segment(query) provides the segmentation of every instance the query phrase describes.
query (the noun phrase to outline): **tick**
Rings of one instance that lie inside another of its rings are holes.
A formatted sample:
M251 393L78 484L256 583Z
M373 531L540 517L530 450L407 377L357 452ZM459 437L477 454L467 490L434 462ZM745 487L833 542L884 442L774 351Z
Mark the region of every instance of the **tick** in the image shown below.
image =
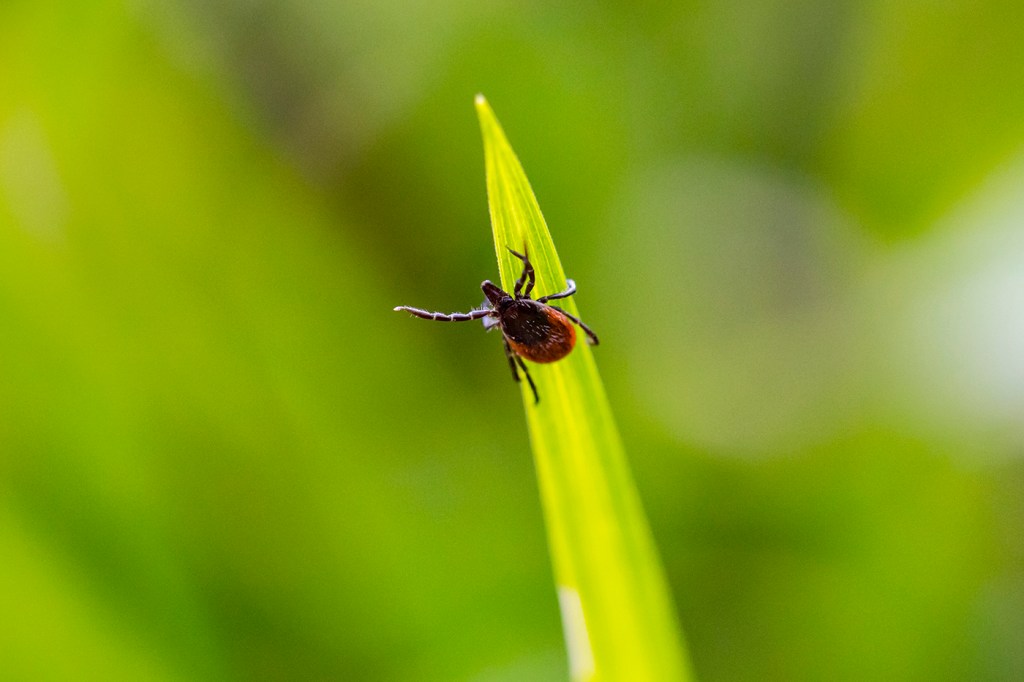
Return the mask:
M523 262L523 269L511 295L490 281L485 281L480 285L486 297L484 307L465 313L444 314L405 306L395 307L394 311L406 311L423 319L448 322L457 322L481 319L487 331L496 327L501 331L504 348L515 382L521 381L517 367L523 371L535 398L535 403L539 403L539 395L523 359L538 363L550 363L562 359L572 351L576 342L576 332L572 323L578 325L586 334L591 345L598 345L599 341L595 333L578 318L556 306L548 305L548 301L566 298L576 293L576 285L572 279L567 279L567 290L534 299L530 297L535 284L535 271L527 256L509 248L510 252Z

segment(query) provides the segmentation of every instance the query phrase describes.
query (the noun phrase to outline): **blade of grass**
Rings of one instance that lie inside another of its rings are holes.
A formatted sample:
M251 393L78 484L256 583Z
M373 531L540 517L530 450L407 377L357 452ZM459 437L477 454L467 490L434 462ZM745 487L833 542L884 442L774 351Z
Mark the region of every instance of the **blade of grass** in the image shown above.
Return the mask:
M536 406L525 381L522 390L531 442L534 454L573 680L665 681L690 679L688 663L669 592L590 347L581 341L569 356L553 364L529 365L542 399ZM502 287L509 292L522 266L508 251L508 247L520 250L525 244L536 270L538 295L562 291L566 285L565 274L536 199L521 166L485 98L477 96L476 105L484 142L487 191ZM572 298L560 302L569 313L578 314Z

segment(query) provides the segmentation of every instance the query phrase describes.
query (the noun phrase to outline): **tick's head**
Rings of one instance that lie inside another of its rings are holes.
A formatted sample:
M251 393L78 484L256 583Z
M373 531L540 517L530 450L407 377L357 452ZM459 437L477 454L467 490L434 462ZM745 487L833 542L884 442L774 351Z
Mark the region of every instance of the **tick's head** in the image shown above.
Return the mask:
M492 307L497 308L505 301L511 301L511 297L503 290L488 280L483 282L481 287Z

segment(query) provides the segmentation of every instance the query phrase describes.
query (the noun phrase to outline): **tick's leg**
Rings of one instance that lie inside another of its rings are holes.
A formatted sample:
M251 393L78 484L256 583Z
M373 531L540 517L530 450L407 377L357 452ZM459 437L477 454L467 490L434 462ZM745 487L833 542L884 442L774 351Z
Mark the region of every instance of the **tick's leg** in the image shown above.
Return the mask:
M505 346L505 356L509 358L509 367L512 371L512 377L518 384L519 378L519 374L515 368L517 362L522 369L522 373L526 376L526 381L529 382L529 389L534 392L534 405L541 401L541 396L537 394L537 386L534 385L534 379L530 378L529 371L523 363L522 358L515 354L509 346L509 341L503 335L502 342Z
M567 279L567 287L565 291L558 293L540 297L536 300L541 303L545 303L550 300L561 299L572 295L576 293L576 285L573 279Z
M596 334L585 324L575 316L556 306L548 306L560 312L576 324L582 328L587 335L590 345L599 345L599 340Z
M520 380L516 365L515 358L516 357L510 347L506 339L503 337L502 339L505 353L514 379L517 383L521 381Z
M438 312L430 312L419 309L406 306L394 307L394 311L405 311L410 313L417 317L429 320L451 322L467 321L479 319L492 314L492 310L475 310L468 313L456 313L446 314Z
M514 289L514 298L520 298L520 291L522 288L525 281L526 287L522 294L522 297L529 299L535 284L535 273L532 265L526 255L517 252L509 248L508 250L515 256L523 261L524 267L523 271L516 283Z
M533 393L535 398L535 404L539 403L539 395L525 363L518 355L514 355L514 357L526 378Z

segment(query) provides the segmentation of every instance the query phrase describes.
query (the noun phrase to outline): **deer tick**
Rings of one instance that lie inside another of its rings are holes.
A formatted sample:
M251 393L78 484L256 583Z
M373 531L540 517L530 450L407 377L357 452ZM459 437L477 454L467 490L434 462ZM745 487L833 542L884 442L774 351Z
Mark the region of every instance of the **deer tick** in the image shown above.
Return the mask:
M511 295L490 281L485 281L480 285L486 297L483 307L466 313L443 314L405 306L395 307L394 311L406 311L420 318L435 321L456 322L482 319L487 330L497 327L501 332L505 352L515 381L520 382L517 364L525 376L535 398L535 403L539 403L539 395L523 359L539 363L550 363L561 359L570 353L576 342L576 333L572 323L578 325L586 334L591 345L597 345L599 341L595 333L577 317L546 302L569 297L576 292L575 281L567 279L567 290L534 299L530 297L535 284L535 272L527 256L509 248L510 252L523 262L523 269Z

